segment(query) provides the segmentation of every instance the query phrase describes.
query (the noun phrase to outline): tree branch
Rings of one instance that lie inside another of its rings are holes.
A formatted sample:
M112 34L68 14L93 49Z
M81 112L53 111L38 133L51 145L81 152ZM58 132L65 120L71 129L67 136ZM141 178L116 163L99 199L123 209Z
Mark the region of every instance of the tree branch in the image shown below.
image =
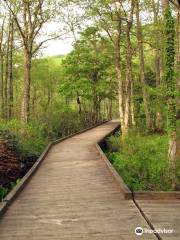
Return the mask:
M24 44L26 47L26 38L24 33L21 27L17 18L17 16L12 9L11 6L10 7L7 1L8 0L3 0L5 4L13 15L15 21L18 28L23 39Z
M59 36L52 37L45 40L38 44L38 46L32 51L32 55L34 55L40 48L43 44L49 41L57 39L63 36L61 35L57 35ZM63 34L64 35L67 33Z

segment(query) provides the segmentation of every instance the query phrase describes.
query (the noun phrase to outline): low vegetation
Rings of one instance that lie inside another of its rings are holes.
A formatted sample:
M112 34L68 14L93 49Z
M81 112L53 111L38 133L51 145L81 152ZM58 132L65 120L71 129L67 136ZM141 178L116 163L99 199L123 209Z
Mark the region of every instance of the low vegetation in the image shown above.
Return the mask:
M169 174L169 167L167 155L168 143L168 136L164 134L163 135L155 134L148 135L137 132L132 132L127 136L123 140L119 141L119 133L116 133L115 135L108 138L107 143L108 151L106 151L107 156L117 171L131 190L135 191L140 190L158 191L162 190L166 191L173 190L171 186L171 180ZM180 166L178 166L176 171L177 183L176 187L178 191L180 181Z

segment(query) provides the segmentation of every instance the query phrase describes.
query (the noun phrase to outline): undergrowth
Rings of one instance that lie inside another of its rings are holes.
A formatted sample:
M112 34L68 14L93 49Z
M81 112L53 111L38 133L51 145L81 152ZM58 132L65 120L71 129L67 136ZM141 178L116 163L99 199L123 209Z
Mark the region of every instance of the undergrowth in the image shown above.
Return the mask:
M167 150L168 146L168 137L165 135L159 135L155 134L149 135L143 135L136 132L132 132L126 138L122 140L118 134L115 135L108 138L107 143L108 150L107 155L110 160L118 172L122 177L131 190L154 190L158 191L160 190L164 191L171 190L171 185L169 177L168 168ZM180 182L180 166L177 166L177 181Z
M0 134L1 138L3 138L9 140L19 153L24 157L30 157L34 158L39 156L47 144L48 140L45 136L44 131L42 126L33 124L22 124L20 121L16 120L7 121L3 120L0 120Z

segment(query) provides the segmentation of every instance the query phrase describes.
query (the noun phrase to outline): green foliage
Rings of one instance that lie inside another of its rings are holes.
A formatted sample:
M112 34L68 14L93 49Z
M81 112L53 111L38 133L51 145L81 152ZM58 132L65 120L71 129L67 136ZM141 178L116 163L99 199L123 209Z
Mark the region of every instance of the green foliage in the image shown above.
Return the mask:
M20 183L20 179L18 179L14 182L11 182L5 186L0 185L0 201L1 201L5 198L8 193L9 192L17 185Z
M0 201L2 201L4 197L5 197L8 192L8 188L4 187L0 185Z
M107 145L108 151L112 153L113 152L118 152L120 149L120 132L116 132L115 134L110 136L107 141Z
M111 54L112 48L107 38L101 36L98 27L88 27L85 31L81 33L80 39L76 42L74 46L74 50L62 61L62 74L63 80L59 86L59 90L60 96L64 96L69 99L75 98L79 96L82 104L86 113L94 112L96 115L99 109L102 102L107 100L111 100L115 99L117 92L116 86L115 71L113 64L113 55ZM87 106L89 105L87 110Z
M14 182L10 182L9 187L8 185L9 190L13 189L14 187L20 183L20 179L18 179Z
M107 144L111 146L110 150L111 149L117 148L117 138L120 142L118 152L110 152L107 154L110 160L119 173L123 178L126 183L131 189L136 190L171 190L171 187L168 170L167 150L168 142L168 137L165 135L162 136L158 135L143 135L136 133L132 133L121 142L118 137L110 137Z
M29 124L23 124L19 121L15 119L7 122L7 121L1 119L0 122L1 135L5 138L12 138L13 136L15 146L19 152L24 158L27 157L31 157L35 158L40 155L43 150L47 144L48 140L48 139L45 138L43 130L43 125Z
M50 139L55 140L62 137L66 136L81 130L90 126L91 126L90 118L88 118L88 114L86 114L86 115L82 113L81 115L77 113L78 112L70 108L65 108L64 106L63 111L63 112L58 113L58 118L56 114L57 113L53 113L47 117L46 122L45 133L48 135Z

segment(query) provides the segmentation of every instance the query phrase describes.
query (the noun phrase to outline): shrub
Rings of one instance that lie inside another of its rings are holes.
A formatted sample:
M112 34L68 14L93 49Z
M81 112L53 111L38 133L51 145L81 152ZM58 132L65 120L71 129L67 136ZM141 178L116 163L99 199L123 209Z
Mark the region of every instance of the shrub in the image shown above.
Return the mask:
M165 135L162 136L158 135L148 135L144 136L137 133L136 135L133 133L120 142L120 138L116 137L112 137L107 141L112 144L111 149L114 148L113 144L115 143L115 149L116 147L116 142L115 138L117 138L120 143L119 152L110 152L107 154L110 160L114 166L123 178L129 187L133 190L171 190L170 180L168 177L168 164L167 155L168 137Z
M0 200L1 202L6 195L8 191L8 188L6 188L0 185Z
M32 157L34 158L40 155L43 150L47 144L49 140L45 138L43 128L42 126L34 124L23 124L19 121L18 120L14 120L8 121L0 120L0 129L1 129L0 133L3 138L8 139L13 142L14 145L19 153L24 157Z
M107 142L107 147L110 152L118 152L120 149L120 132L117 132L113 135L112 135L108 138L106 144Z

